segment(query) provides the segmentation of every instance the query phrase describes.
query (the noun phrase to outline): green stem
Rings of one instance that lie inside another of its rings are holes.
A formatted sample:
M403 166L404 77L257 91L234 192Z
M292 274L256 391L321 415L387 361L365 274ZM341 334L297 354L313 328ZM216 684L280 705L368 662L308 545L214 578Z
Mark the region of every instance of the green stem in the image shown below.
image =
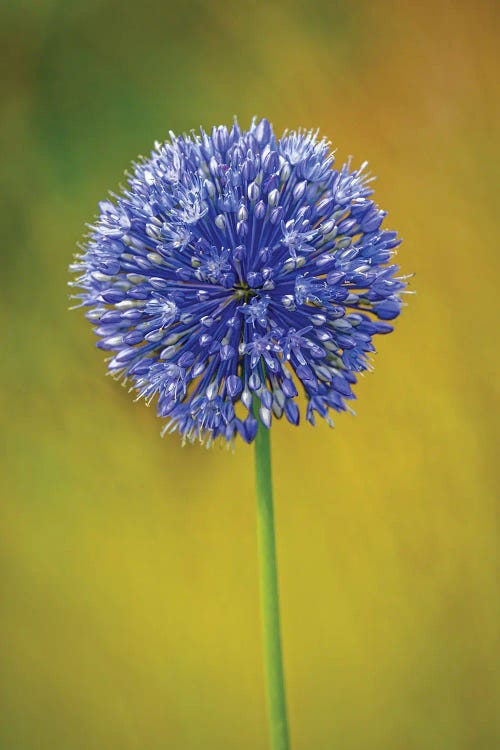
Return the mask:
M280 630L279 599L274 524L270 440L270 432L260 421L255 444L255 459L257 510L257 528L261 605L263 629L265 671L267 687L267 696L271 738L271 750L289 750L289 742Z

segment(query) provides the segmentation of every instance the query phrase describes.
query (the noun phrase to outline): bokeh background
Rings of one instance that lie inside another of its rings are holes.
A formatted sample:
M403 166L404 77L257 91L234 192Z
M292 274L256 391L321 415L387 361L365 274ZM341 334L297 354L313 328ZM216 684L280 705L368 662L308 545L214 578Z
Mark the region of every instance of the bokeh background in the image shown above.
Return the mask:
M498 98L495 94L500 13L498 2L385 1L163 2L27 0L0 4L2 281L1 453L0 746L3 750L254 750L267 747L257 576L252 450L241 444L232 452L181 446L176 437L159 438L160 421L109 378L89 326L80 312L68 313L67 266L99 199L116 187L130 161L169 133L265 114L279 132L286 127L318 127L336 143L339 159L369 160L377 179L377 197L404 238L399 258L405 272L417 272L396 333L380 341L375 370L358 384L357 417L339 416L335 428L276 425L273 435L283 634L293 750L493 750L500 742L498 473L495 442L498 412L496 320L498 277Z

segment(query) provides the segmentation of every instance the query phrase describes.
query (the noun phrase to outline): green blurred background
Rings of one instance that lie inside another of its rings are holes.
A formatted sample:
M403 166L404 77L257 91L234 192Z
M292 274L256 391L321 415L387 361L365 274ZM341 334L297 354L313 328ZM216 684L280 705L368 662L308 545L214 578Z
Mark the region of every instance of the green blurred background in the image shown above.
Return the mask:
M241 443L231 452L181 446L176 436L159 439L160 421L105 374L104 359L82 314L68 312L67 265L99 199L116 187L130 161L168 133L266 115L280 132L284 127L318 127L337 144L339 159L370 160L378 199L405 240L399 255L404 271L418 274L396 333L380 341L375 370L358 384L357 417L339 416L336 428L278 425L273 430L283 633L293 750L493 750L500 742L498 535L495 388L498 257L498 99L495 95L500 14L498 2L305 2L148 2L27 0L0 4L2 273L1 464L1 750L254 750L267 747L256 559L252 451Z

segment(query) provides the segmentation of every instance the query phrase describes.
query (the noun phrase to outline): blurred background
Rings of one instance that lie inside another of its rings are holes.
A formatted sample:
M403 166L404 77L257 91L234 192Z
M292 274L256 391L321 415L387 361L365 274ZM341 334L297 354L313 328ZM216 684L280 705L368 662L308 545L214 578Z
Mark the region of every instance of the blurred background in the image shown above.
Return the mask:
M131 160L174 131L267 115L279 133L286 127L319 127L338 147L338 159L368 160L376 176L376 198L389 212L388 225L403 235L400 261L415 290L394 334L379 341L374 371L358 383L357 417L339 415L335 428L276 425L273 440L283 635L293 750L491 750L500 743L498 476L495 439L498 415L496 320L499 269L497 220L499 103L496 94L500 11L497 2L383 1L169 2L17 0L0 6L2 274L1 462L0 747L6 750L254 750L267 747L257 576L252 450L240 443L233 452L181 446L176 436L160 439L160 421L105 374L104 358L81 311L68 313L67 267L99 200L117 186Z

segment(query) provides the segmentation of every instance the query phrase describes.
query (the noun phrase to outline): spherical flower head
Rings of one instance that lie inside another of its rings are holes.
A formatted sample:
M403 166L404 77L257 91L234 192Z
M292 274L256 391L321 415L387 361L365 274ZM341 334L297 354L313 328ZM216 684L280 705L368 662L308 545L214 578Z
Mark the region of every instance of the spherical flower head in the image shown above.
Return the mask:
M178 431L186 441L232 441L238 433L247 442L254 441L259 420L269 429L273 416L299 424L298 392L305 394L307 420L314 424L316 413L331 422L331 411L346 410L358 372L368 369L373 337L393 330L388 321L399 315L405 282L390 260L399 242L395 232L380 229L386 214L375 205L365 164L353 171L349 162L337 170L329 143L311 131L286 132L277 140L269 122L263 118L244 132L238 124L178 137L171 133L167 143L156 144L151 156L136 163L121 194L99 204L100 214L72 268L79 275L73 284L99 339L98 347L111 353L107 368L149 402L156 399L159 416L167 419L165 431Z

